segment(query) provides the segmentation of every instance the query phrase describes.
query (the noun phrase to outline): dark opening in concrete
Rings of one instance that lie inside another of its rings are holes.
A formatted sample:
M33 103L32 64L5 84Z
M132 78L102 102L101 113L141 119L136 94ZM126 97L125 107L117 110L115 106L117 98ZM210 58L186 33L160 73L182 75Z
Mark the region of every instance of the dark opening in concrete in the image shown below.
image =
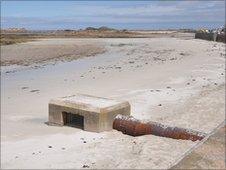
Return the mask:
M84 129L84 116L78 115L79 114L75 114L64 112L62 112L64 125L67 126L75 127L77 128Z

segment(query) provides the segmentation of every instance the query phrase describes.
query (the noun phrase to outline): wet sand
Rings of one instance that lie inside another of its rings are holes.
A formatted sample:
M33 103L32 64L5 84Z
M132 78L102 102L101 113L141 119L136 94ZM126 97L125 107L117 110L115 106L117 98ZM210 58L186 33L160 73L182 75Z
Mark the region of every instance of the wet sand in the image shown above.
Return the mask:
M33 64L37 64L54 63L58 61L71 61L80 58L91 56L98 54L104 53L105 50L103 45L101 42L90 39L79 40L69 39L71 38L63 39L58 39L42 39L31 42L17 44L11 45L7 45L1 46L1 65L5 66L14 64L27 66Z
M2 68L1 95L2 106L1 111L2 115L1 120L1 155L2 168L132 168L156 168L163 169L172 167L187 151L199 143L190 141L177 140L150 135L138 137L130 137L114 130L101 133L92 133L69 127L51 127L44 124L48 117L48 102L52 98L81 93L130 101L132 108L132 116L138 118L175 126L197 130L208 134L225 120L225 47L223 43L210 42L201 40L187 40L176 38L137 38L132 39L93 39L103 45L107 52L87 58L83 58L69 62L56 62L55 64L22 66L8 66Z

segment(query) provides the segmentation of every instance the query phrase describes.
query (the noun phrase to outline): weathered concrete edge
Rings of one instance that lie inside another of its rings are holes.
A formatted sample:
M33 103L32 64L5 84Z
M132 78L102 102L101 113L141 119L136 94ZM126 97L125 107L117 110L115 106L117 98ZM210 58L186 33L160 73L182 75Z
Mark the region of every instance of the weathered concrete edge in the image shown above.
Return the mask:
M100 112L109 112L114 110L118 110L125 107L131 107L130 103L127 101L119 101L120 103L113 105L108 107L100 108Z
M49 104L58 105L66 107L75 108L73 109L78 109L86 111L94 112L98 113L102 112L111 111L115 109L117 110L122 108L126 106L130 106L129 102L127 101L119 101L119 103L112 106L107 107L103 108L92 107L92 106L84 104L80 103L82 104L70 103L72 102L63 101L59 99L51 99L49 102Z
M217 133L217 131L221 128L226 125L226 121L225 120L216 127L209 133L207 135L205 138L192 147L187 151L177 160L173 163L171 165L168 169L172 169L184 158L190 154L197 148L204 144L204 142L206 142L210 137L216 133Z
M67 107L70 108L83 110L86 111L95 112L97 113L101 111L98 109L98 108L86 105L87 104L78 104L66 101L62 101L61 99L51 99L49 102L49 106L50 104L54 105L58 105L63 107Z

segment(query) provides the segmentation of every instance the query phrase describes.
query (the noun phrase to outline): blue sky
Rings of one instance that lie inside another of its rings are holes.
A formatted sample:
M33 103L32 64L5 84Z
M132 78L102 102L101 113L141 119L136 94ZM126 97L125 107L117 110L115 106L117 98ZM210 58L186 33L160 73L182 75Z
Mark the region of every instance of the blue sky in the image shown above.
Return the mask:
M223 26L225 22L225 1L1 1L1 28L18 27L23 27L29 29L75 29L84 28L90 26L96 27L105 26L123 29L156 29L179 28L200 28L204 27L209 28L213 28Z

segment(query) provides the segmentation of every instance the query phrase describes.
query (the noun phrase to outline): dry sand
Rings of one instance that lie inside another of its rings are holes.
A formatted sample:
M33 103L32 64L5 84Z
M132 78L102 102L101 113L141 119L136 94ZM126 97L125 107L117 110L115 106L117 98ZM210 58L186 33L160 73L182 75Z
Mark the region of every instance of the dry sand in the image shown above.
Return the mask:
M209 133L225 120L225 47L223 43L219 43L193 39L187 40L176 38L137 38L132 39L92 39L92 44L102 43L107 52L88 58L84 58L69 62L58 62L54 65L32 65L27 67L19 66L8 66L2 68L1 119L1 158L2 168L121 168L154 168L164 169L169 168L183 156L189 150L199 142L177 140L150 135L138 137L130 137L114 130L101 133L92 133L69 127L52 127L44 124L48 117L48 102L52 98L81 93L130 101L132 108L132 115L137 118L149 120L175 126L197 130L205 133ZM90 39L61 39L61 43L70 41L79 42L90 42ZM33 43L49 43L50 40L41 40ZM31 46L31 43L25 43L24 46Z
M213 133L210 137L205 140L205 139L201 142L190 152L175 166L170 169L223 169L224 166L225 168L225 137L226 129L225 122L222 123Z

